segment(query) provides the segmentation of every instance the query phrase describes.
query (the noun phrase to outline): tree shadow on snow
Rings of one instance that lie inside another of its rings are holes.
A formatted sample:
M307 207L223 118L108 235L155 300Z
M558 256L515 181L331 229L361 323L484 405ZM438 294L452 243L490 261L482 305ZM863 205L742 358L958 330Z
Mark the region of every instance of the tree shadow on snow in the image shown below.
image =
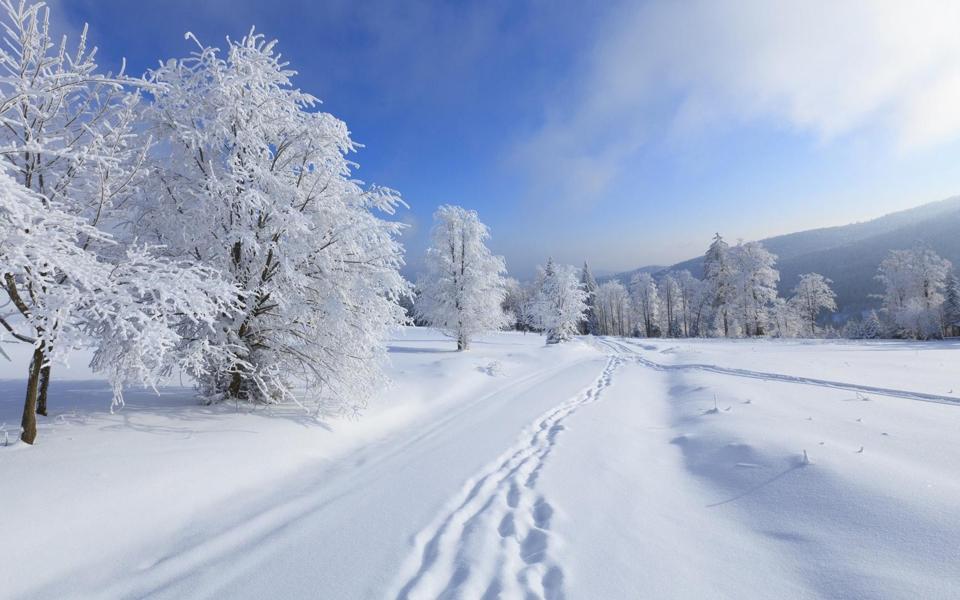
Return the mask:
M297 406L237 404L227 402L209 405L201 403L190 386L165 386L156 388L131 388L124 391L124 406L117 408L111 414L112 392L107 382L94 380L52 381L49 394L49 416L38 416L38 428L50 430L62 425L81 424L100 421L99 430L106 431L133 430L158 435L170 435L188 438L194 435L226 433L261 433L257 429L219 428L214 425L219 421L228 424L227 418L239 414L292 421L304 427L316 427L328 431L334 431L323 415L316 416ZM11 433L19 429L26 382L18 380L0 380L0 428Z
M426 348L421 348L402 346L388 346L388 352L392 354L440 354L455 353L458 351L454 348L434 348L430 347Z

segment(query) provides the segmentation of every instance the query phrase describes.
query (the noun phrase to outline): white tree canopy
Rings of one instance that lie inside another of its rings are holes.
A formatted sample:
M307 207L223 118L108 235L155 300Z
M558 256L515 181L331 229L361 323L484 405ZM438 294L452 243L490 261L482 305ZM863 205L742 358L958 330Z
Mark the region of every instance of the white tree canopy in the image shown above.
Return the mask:
M879 266L877 278L884 286L883 308L903 336L917 338L939 337L943 334L940 310L945 298L946 286L951 264L928 247L917 247L907 250L892 250Z
M712 309L717 328L723 336L729 336L735 327L736 281L736 266L730 254L729 246L718 233L706 252L704 262L704 280L707 285Z
M596 317L597 335L606 335L625 336L633 333L633 312L629 295L625 287L619 281L613 280L602 284L596 289L593 307Z
M581 286L587 294L587 314L585 319L581 325L581 333L598 335L599 325L595 307L595 301L598 285L592 273L588 263L585 260L581 273Z
M758 242L747 242L736 245L731 252L735 265L733 276L735 284L736 303L739 308L740 319L746 335L763 335L765 326L768 320L768 311L777 297L777 284L780 278L779 273L774 266L778 257L768 251Z
M577 334L579 326L585 318L587 309L587 293L581 285L578 270L570 265L557 265L551 259L542 270L539 279L538 293L536 305L536 315L547 336L547 343L552 344L567 341Z
M492 254L485 244L490 234L476 212L457 206L443 205L435 212L433 228L431 234L432 244L427 253L425 263L426 271L417 283L420 294L416 307L418 317L438 328L457 340L458 350L468 350L471 339L481 332L499 329L508 322L501 306L506 295L505 264L503 258Z
M132 230L134 198L146 175L143 162L151 140L137 129L140 113L139 82L121 75L100 74L94 59L97 50L87 48L85 28L74 51L68 51L65 37L55 45L49 29L49 11L41 4L1 0L0 19L4 44L0 45L0 154L4 158L2 219L3 247L0 256L4 291L13 310L2 317L3 329L14 338L34 343L23 413L23 439L31 444L36 432L35 413L45 414L52 362L80 345L97 349L93 368L108 371L114 387L114 402L121 403L123 383L151 384L172 367L191 362L190 351L181 354L184 330L204 329L214 316L231 312L236 298L210 268L161 258L154 247L138 244Z
M657 283L649 273L644 272L636 275L632 278L630 286L633 299L640 321L640 325L643 329L643 334L647 337L653 337L659 334L657 324L659 307Z
M405 320L398 297L408 289L398 270L403 264L398 236L402 225L381 218L403 203L395 192L380 187L365 188L351 177L347 155L356 148L345 123L329 114L316 111L317 99L292 85L293 73L275 51L275 43L253 33L228 42L226 52L200 44L191 34L186 35L198 48L187 58L168 61L148 75L155 99L145 111L146 126L159 144L150 157L150 176L143 190L142 213L137 220L141 236L163 245L167 255L177 260L192 260L216 269L237 291L241 306L238 315L224 315L214 329L202 332L202 342L212 349L200 374L201 391L210 401L232 398L262 402L309 401L325 412L357 409L383 378L379 364L385 356L385 335ZM294 393L302 385L306 394Z
M808 273L800 276L800 281L793 291L794 295L791 300L804 324L806 331L812 336L816 334L816 320L823 310L832 312L838 310L835 300L836 296L830 287L831 280L817 273Z

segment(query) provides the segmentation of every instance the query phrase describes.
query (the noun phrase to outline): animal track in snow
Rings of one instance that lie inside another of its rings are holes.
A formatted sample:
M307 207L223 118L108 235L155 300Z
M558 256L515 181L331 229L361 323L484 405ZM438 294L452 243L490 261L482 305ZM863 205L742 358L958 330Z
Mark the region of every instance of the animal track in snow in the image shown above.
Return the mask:
M623 361L619 356L611 356L598 379L587 391L557 406L536 420L520 440L489 468L465 484L462 496L448 513L442 515L414 539L415 549L405 566L397 600L420 598L454 598L464 596L480 596L485 599L518 597L551 600L564 598L564 569L551 557L550 550L557 537L551 530L555 509L536 488L539 475L559 437L565 428L563 423L582 406L597 401L612 382L614 373Z

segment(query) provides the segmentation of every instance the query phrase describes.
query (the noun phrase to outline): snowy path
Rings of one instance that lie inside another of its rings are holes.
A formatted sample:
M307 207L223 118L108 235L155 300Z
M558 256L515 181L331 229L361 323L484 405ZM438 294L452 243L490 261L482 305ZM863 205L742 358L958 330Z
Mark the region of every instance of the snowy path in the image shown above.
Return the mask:
M465 595L487 598L506 597L541 597L550 599L563 597L564 569L552 559L549 552L553 507L537 489L537 480L567 420L581 407L600 399L622 361L617 357L611 357L599 378L591 388L546 413L521 435L521 439L489 468L466 484L462 498L457 500L455 508L418 536L413 561L403 571L412 573L396 596L400 600L411 598L453 598Z
M604 367L605 357L583 346L551 354L555 360L538 362L530 373L515 369L501 377L482 376L496 385L487 393L468 393L442 411L432 412L376 442L329 463L285 478L276 488L255 493L224 514L204 515L171 541L169 551L150 551L108 587L98 590L97 597L290 597L310 595L306 590L322 589L324 598L384 598L408 551L410 541L441 509L452 491L511 442L537 414L557 411L557 400L589 385ZM63 589L53 585L36 595L56 598ZM546 445L557 434L548 429L537 436ZM541 337L523 341L534 345L538 354L543 350ZM476 361L475 355L450 355L459 360ZM577 407L563 405L553 419ZM542 520L548 506L537 509ZM474 371L486 371L482 360ZM530 447L531 453L550 449Z
M642 348L616 340L597 341L612 357L595 386L539 418L512 448L465 484L460 494L415 539L413 549L389 598L692 598L713 597L878 598L950 598L960 581L957 550L946 541L960 538L960 518L950 506L960 495L952 456L922 464L910 456L932 421L960 424L960 412L953 397L696 363L661 364L643 357ZM948 444L950 427L920 442L923 451ZM847 397L842 391L869 393L892 398ZM902 399L942 403L925 409ZM709 400L717 394L725 400L714 409ZM891 493L889 482L902 487ZM810 465L802 453L810 449Z
M960 456L954 435L960 428L960 409L954 401L927 403L928 395L883 388L889 397L854 395L845 391L865 391L872 386L817 381L807 377L757 373L738 366L692 365L685 351L665 354L675 365L656 364L640 355L653 350L607 339L603 343L622 352L625 361L618 385L633 385L634 393L613 387L606 402L591 408L592 426L573 431L555 457L570 471L588 475L582 487L610 490L610 496L635 500L633 514L620 510L615 529L604 518L584 523L581 514L617 512L617 503L597 504L595 493L587 496L547 474L545 483L572 521L556 523L559 533L568 528L569 563L582 567L571 575L571 598L592 594L621 598L648 594L652 597L953 598L960 587L960 513L954 508L960 497ZM641 530L611 549L598 542L635 527ZM612 473L596 473L596 463L613 464ZM617 450L594 449L600 437ZM631 567L621 561L624 553L636 561ZM752 357L746 352L739 361L748 366ZM623 454L636 456L637 462L622 461ZM619 560L622 569L609 568Z
M640 364L658 370L693 370L762 380L818 386L844 390L938 403L960 404L960 398L951 396L914 391L903 390L860 384L840 382L808 377L725 367L709 364L684 363L680 364L664 364L650 360L637 351L638 344L631 342L608 340L600 342L605 346L630 357ZM652 349L648 346L639 345L639 349Z

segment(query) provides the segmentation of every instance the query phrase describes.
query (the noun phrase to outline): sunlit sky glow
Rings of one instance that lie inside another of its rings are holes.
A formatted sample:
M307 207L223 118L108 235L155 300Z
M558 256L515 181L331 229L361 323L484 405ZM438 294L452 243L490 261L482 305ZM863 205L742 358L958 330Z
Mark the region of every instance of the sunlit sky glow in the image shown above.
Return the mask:
M183 35L187 30L211 45L246 33L251 25L272 38L299 74L295 83L324 100L324 109L345 120L364 149L356 157L359 179L399 189L412 208L400 217L411 225L406 238L411 272L417 269L434 207L445 202L476 209L493 231L492 248L505 256L511 272L525 278L548 255L577 265L587 258L600 272L674 262L702 252L713 232L746 239L864 219L960 193L960 35L960 4L947 2L810 2L724 1L589 3L539 0L492 2L283 1L71 0L52 3L57 26L75 33L87 21L103 67L115 69L125 56L130 72L139 74L162 59L186 55L192 48Z

